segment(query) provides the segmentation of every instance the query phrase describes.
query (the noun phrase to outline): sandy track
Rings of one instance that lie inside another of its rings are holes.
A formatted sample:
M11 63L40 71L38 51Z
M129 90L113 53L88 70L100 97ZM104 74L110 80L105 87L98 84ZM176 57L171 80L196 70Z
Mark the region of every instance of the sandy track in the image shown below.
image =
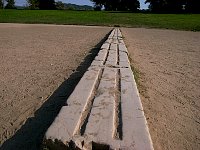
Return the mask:
M140 71L141 83L140 89L142 98L142 101L149 126L152 139L156 150L166 149L200 149L200 74L200 33L180 31L149 29L131 29L123 28L122 32L125 38L125 43L127 44L130 55L133 60L132 62L135 66Z
M66 101L67 105L63 106L61 110L50 127L48 129L45 135L43 144L46 149L59 149L60 142L63 146L63 149L100 150L115 149L131 150L135 149L140 150L153 150L152 144L146 122L143 110L134 79L128 58L127 49L122 38L122 35L119 29L114 29L109 36L109 37L102 46L98 54L93 61L91 65L83 76L73 92ZM60 140L59 145L55 139Z
M0 138L1 144L7 139L11 137L25 122L27 118L34 115L34 113L44 102L48 100L51 94L60 86L63 81L67 80L80 64L83 60L83 59L94 46L101 41L110 30L110 28L96 27L66 26L42 25L32 25L10 24L0 24L0 103ZM28 149L35 149L32 147L37 147L34 142L37 141L37 135L36 137L32 137L26 146L29 145ZM12 145L13 141L9 140L5 145ZM45 121L39 120L40 124L45 123ZM41 132L37 128L35 132ZM21 147L18 142L18 147ZM41 128L39 124L38 128ZM15 137L13 140L16 141ZM64 94L63 98L65 98Z

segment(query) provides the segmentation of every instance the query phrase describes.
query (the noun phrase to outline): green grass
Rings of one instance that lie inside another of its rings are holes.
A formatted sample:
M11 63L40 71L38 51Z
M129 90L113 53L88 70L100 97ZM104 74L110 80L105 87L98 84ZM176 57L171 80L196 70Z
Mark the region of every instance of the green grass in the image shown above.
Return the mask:
M89 11L73 11L51 10L0 10L0 22L5 23L34 23L57 24L66 24L83 25L87 25L110 26L133 27L157 28L174 29L179 30L183 30L200 31L200 14L151 14L133 13L113 12L109 12L101 11L103 12Z

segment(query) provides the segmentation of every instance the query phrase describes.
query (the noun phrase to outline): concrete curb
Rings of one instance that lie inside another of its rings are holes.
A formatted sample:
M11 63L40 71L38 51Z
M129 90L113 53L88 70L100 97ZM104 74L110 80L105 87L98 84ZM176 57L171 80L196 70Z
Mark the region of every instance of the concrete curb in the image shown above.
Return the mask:
M111 33L108 38L102 46L98 54L78 84L73 92L68 99L66 106L63 106L57 117L47 131L45 135L43 144L48 148L58 149L62 147L73 149L77 148L89 150L94 149L122 149L131 150L135 149L140 150L152 150L153 146L144 114L142 105L130 65L128 58L128 52L123 40L122 35L119 29L114 29Z

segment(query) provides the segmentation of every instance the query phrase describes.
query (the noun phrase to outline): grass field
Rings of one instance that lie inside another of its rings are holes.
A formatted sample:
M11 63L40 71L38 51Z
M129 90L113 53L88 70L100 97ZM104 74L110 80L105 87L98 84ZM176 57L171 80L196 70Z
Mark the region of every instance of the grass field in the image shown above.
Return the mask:
M0 10L0 23L32 23L63 24L86 25L110 26L136 27L155 28L161 28L170 29L183 30L200 31L200 14L147 14L137 13L115 12L107 12L101 11L103 12L91 11L73 11L51 10Z

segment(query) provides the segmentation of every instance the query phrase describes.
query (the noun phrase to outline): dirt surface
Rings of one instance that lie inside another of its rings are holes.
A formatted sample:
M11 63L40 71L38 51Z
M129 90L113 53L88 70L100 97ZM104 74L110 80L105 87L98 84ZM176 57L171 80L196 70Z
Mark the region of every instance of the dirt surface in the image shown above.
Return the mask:
M46 132L43 144L45 148L49 150L52 149L58 150L62 142L63 149L97 150L153 150L152 145L147 127L146 120L144 116L143 110L136 86L130 66L127 53L127 50L121 35L120 29L116 29L109 35L109 39L102 45L101 49L89 68L80 81L73 92L67 100L67 105L63 106L57 117L55 119L53 123ZM60 143L56 142L56 138Z
M200 33L168 30L146 29L139 29L123 28L122 33L125 38L125 43L127 44L130 55L132 59L132 64L136 69L140 71L140 92L145 113L148 123L155 150L182 150L180 149L195 150L200 149L200 74Z
M64 102L69 94L73 89L74 85L76 79L82 76L76 69L80 64L84 65L84 59L88 54L109 32L112 28L96 27L68 26L42 25L3 24L0 24L0 140L1 144L4 142L2 149L18 149L38 149L38 141L42 139L42 135L51 123L56 114L59 110L59 106L63 104L60 101Z

